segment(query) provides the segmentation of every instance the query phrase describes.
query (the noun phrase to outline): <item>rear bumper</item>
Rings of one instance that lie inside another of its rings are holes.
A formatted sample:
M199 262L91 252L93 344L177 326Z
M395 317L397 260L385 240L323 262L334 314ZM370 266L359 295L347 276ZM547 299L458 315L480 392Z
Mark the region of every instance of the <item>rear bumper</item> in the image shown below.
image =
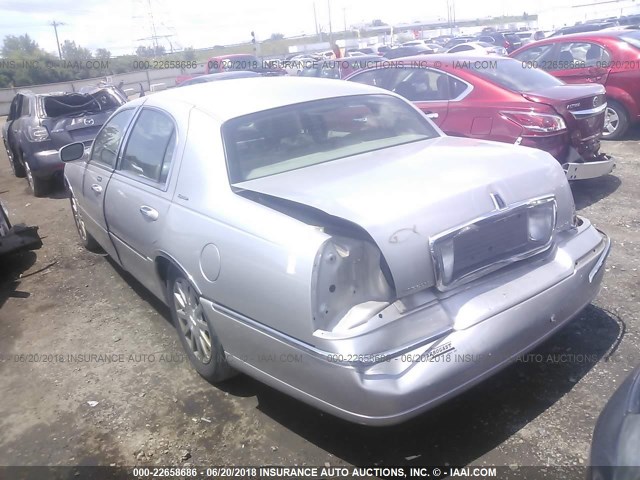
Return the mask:
M33 153L29 160L30 167L33 175L40 177L48 177L63 171L64 167L64 163L60 159L58 150L45 150Z
M450 296L407 312L391 323L404 322L414 330L443 316L447 316L451 328L406 350L384 351L385 345L380 345L380 353L358 352L358 337L340 344L331 353L301 342L204 299L202 303L207 315L226 350L229 363L239 370L318 408L350 421L370 425L389 425L403 422L458 394L500 370L556 332L593 300L599 290L610 245L608 237L598 231L586 221L578 230L559 239L553 253L542 261L528 262L483 284L470 287Z
M579 180L596 178L611 173L615 167L615 158L606 155L602 155L603 160L592 161L580 163L566 163L562 165L568 180Z

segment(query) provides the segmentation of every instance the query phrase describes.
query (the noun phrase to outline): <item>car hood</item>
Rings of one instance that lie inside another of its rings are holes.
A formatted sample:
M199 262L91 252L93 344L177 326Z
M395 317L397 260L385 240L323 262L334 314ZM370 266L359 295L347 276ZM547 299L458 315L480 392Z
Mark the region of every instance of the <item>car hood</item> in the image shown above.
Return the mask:
M573 214L573 201L564 172L556 160L543 151L501 143L451 137L432 139L344 158L279 174L234 184L236 191L251 191L308 206L354 223L365 229L377 244L389 265L399 297L433 285L435 281L433 268L428 249L429 238L444 231L478 218L497 209L490 195L496 192L509 205L545 195L555 195L558 202L558 226L569 225Z

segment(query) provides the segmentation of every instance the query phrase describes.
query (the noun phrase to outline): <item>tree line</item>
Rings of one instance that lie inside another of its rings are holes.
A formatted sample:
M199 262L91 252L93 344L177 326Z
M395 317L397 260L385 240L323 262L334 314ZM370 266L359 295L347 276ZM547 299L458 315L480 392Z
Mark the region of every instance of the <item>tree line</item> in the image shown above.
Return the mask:
M112 57L109 50L100 47L94 52L77 44L73 41L65 40L61 45L62 61L58 56L47 52L38 45L28 34L18 36L12 35L5 36L0 53L0 88L18 87L86 79L129 72L134 71L134 61L161 56L166 54L164 47L160 46L154 47L139 46L135 55ZM195 60L195 52L192 48L188 48L178 54L175 58L182 60Z

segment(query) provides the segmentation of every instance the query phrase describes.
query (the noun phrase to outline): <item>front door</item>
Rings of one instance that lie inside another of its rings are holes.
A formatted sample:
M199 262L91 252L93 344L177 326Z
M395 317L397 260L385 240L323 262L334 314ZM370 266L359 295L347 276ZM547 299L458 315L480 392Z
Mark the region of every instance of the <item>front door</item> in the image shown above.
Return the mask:
M116 164L118 153L128 125L133 117L134 109L127 109L119 112L110 119L102 128L95 139L89 159L85 167L82 185L82 200L79 204L85 227L88 231L112 258L118 258L115 248L109 237L106 219L104 213L104 199L106 190ZM78 199L78 192L73 192Z

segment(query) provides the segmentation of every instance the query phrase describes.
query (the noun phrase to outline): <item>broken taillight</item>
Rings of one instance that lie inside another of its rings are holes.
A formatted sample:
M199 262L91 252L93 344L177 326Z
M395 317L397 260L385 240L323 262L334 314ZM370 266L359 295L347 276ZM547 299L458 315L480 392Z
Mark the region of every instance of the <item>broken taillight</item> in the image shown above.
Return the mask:
M522 136L540 136L556 134L562 131L566 130L566 125L562 117L556 115L533 112L511 111L501 111L500 115L504 118L513 122L522 127L523 131Z

